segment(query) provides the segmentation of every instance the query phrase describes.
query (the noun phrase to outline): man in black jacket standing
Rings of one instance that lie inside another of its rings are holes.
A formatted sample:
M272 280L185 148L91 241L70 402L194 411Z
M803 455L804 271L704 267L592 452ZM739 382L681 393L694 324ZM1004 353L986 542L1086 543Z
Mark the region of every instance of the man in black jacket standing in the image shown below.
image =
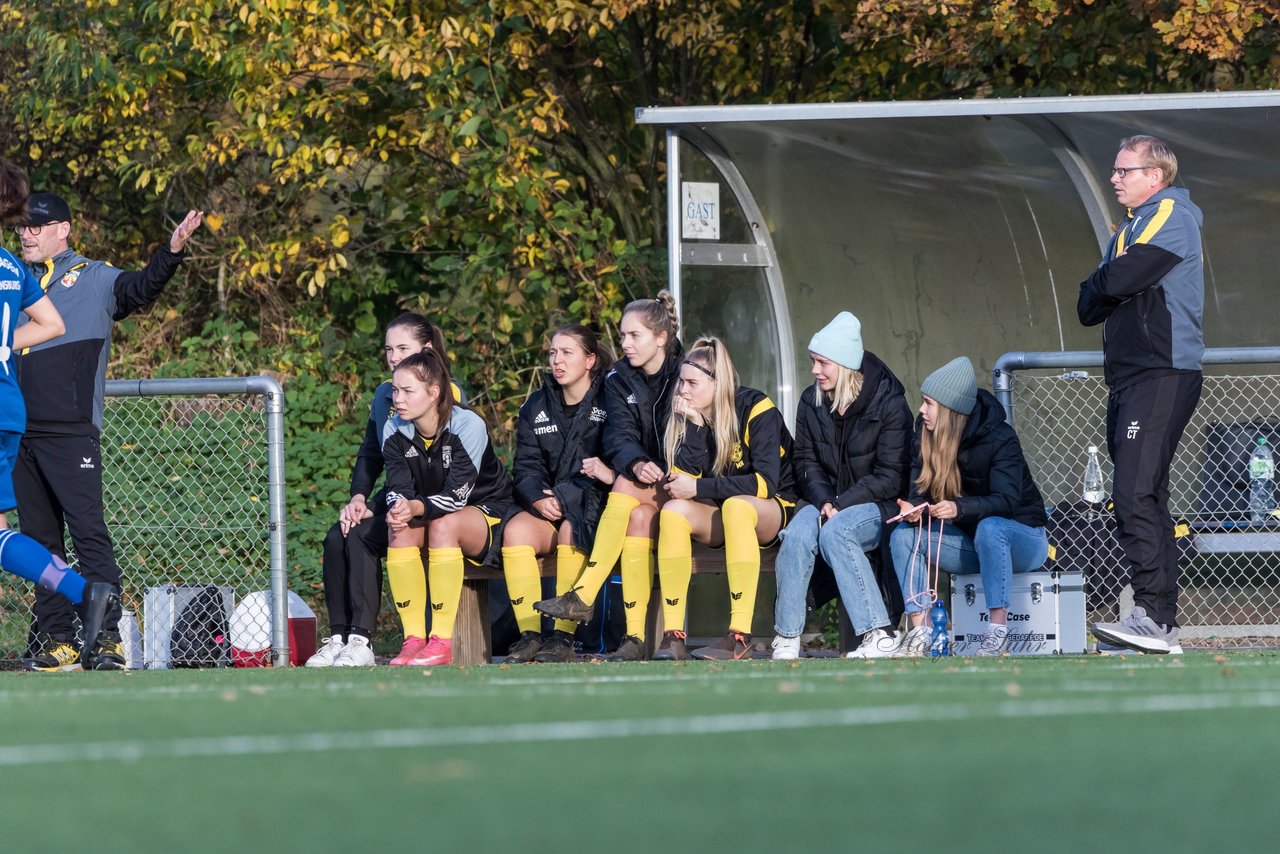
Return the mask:
M79 570L90 582L107 582L119 589L120 574L104 517L99 443L112 324L156 301L183 259L183 246L202 222L203 212L190 211L142 271L121 271L104 262L87 259L70 248L70 209L66 202L52 193L36 193L28 199L28 223L19 230L23 257L62 316L66 326L66 335L23 352L19 362L19 380L28 413L27 431L22 441L14 477L22 531L64 558L64 524L77 554ZM35 608L39 644L28 661L29 669L47 671L73 669L80 655L74 646L74 613L64 599L37 589ZM118 633L119 602L108 611L98 645L84 657L91 669L124 669L126 665Z
M1170 186L1177 173L1177 159L1165 143L1151 136L1134 136L1121 141L1110 179L1118 202L1127 209L1127 217L1110 241L1101 264L1080 287L1077 315L1085 326L1103 323L1104 374L1109 390L1107 410L1107 444L1114 466L1113 488L1118 538L1128 562L1135 608L1119 622L1096 623L1091 627L1098 638L1146 653L1181 652L1177 637L1178 554L1169 507L1169 469L1182 435L1199 401L1202 383L1204 281L1201 230L1203 217L1185 189Z

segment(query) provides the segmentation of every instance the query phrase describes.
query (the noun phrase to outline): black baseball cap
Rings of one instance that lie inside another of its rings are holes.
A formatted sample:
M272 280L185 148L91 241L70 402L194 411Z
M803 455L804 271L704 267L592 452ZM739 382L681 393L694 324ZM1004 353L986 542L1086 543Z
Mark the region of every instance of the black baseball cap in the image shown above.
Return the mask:
M30 195L27 202L28 211L27 224L33 226L41 226L56 222L70 222L71 214L68 204L61 198L55 194L42 192Z

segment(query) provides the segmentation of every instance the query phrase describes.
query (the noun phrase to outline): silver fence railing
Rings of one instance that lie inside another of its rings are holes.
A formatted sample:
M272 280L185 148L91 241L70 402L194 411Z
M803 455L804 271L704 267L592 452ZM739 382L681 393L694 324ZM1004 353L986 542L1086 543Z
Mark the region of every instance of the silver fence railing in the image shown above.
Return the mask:
M105 514L123 579L125 609L133 614L139 630L126 647L147 638L135 660L150 668L167 666L175 654L170 642L181 646L182 611L206 588L230 626L235 606L243 603L238 621L269 629L272 664L289 664L284 477L284 392L274 378L261 377L130 380L108 380L101 439ZM16 660L27 654L32 595L30 583L6 574L0 580L0 659ZM264 613L266 597L248 594L270 590L271 614ZM68 538L68 560L74 568L76 560ZM122 635L135 625L127 618L122 623Z
M1280 347L1209 349L1205 355L1206 374L1200 403L1185 432L1170 472L1170 509L1179 527L1182 562L1179 619L1183 645L1213 648L1256 646L1280 647L1280 519L1257 524L1250 518L1248 460L1258 436L1265 437L1274 450L1280 442ZM1018 433L1029 464L1051 512L1051 529L1056 532L1059 559L1075 563L1086 571L1089 619L1109 619L1128 606L1127 570L1108 511L1097 512L1082 503L1082 482L1088 445L1098 445L1109 494L1111 473L1105 438L1106 386L1100 373L1104 355L1100 351L1007 353L996 362L994 389ZM1251 372L1230 366L1251 366Z

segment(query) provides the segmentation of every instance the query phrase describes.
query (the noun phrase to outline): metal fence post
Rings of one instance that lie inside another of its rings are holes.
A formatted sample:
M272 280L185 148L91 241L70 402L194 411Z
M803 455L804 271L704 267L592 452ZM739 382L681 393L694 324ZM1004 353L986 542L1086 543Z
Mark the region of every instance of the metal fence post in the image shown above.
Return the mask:
M286 543L284 430L285 397L282 388L275 380L268 377L255 377L252 384L255 391L264 395L266 401L269 484L269 512L272 598L273 603L272 632L273 665L288 667L290 656L288 629L288 573Z

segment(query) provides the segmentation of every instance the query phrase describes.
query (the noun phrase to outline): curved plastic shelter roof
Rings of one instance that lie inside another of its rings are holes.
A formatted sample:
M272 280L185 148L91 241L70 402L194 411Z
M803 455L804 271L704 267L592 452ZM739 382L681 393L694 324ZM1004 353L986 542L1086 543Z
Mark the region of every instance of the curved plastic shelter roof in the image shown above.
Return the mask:
M960 353L971 356L982 380L1000 354L1010 350L1089 350L1101 347L1100 330L1081 328L1074 312L1079 283L1094 269L1115 222L1124 217L1109 184L1109 172L1121 138L1147 132L1167 140L1180 160L1177 180L1205 212L1206 344L1212 347L1266 345L1276 343L1275 279L1280 268L1280 240L1275 237L1280 201L1280 91L1211 94L724 107L638 108L637 123L666 129L670 284L681 305L685 340L704 332L727 339L745 383L770 391L790 418L808 377L808 338L840 309L852 310L862 321L864 345L885 360L914 394L923 375Z

